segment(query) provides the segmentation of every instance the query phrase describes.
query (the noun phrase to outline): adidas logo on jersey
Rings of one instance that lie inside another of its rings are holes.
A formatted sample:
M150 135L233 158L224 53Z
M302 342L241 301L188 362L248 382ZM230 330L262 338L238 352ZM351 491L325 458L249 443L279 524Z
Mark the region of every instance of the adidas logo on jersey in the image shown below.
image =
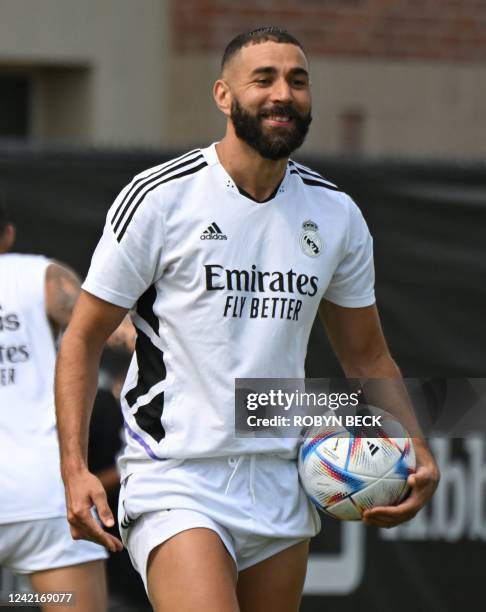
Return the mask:
M203 240L227 240L227 236L223 233L219 227L216 222L212 222L205 231L201 234L200 239Z

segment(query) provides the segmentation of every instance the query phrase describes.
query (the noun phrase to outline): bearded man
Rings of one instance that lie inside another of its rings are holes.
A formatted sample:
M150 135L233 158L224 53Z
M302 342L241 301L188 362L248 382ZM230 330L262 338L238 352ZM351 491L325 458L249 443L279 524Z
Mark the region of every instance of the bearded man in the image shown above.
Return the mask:
M64 337L57 371L57 407L63 470L73 537L92 539L115 551L123 545L100 527L89 512L94 504L105 526L113 521L100 483L86 468L86 436L97 377L97 364L104 342L129 310L137 330L136 351L121 395L127 441L119 463L123 481L120 512L122 537L156 611L243 612L295 612L299 607L306 570L309 539L321 529L318 515L299 483L296 461L298 440L234 435L234 382L236 378L303 378L307 341L318 310L347 377L396 378L400 373L386 346L375 303L372 240L360 210L344 192L315 172L288 158L303 143L311 121L311 99L308 63L300 42L280 28L266 27L236 36L224 51L221 74L213 89L216 105L227 118L226 134L220 142L187 154L139 174L121 192L110 210L72 321ZM370 524L390 526L411 518L433 494L439 471L423 439L416 439L417 473L409 479L413 493L397 507L371 509L363 519Z

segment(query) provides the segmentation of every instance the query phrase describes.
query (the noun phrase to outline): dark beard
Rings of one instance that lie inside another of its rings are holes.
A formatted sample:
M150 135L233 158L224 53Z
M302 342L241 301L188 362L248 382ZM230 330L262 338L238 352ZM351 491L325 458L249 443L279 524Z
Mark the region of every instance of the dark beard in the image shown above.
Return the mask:
M274 105L271 110L267 110L255 116L244 110L235 98L232 103L231 117L237 136L258 152L264 158L274 160L286 158L303 144L312 120L310 111L307 115L300 115L293 107L286 105ZM265 132L261 124L262 119L271 115L285 115L293 119L292 127L274 127L271 133Z

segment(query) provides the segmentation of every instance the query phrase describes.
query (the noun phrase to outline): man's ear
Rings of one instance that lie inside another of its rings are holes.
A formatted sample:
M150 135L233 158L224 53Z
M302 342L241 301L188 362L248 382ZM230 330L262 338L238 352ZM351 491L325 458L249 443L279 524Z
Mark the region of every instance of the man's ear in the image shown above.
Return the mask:
M223 79L218 79L215 83L213 87L213 96L216 104L220 111L227 117L231 117L232 95L228 83Z
M7 225L3 233L0 237L0 253L6 253L12 248L15 241L16 233L15 226L12 224L7 224Z

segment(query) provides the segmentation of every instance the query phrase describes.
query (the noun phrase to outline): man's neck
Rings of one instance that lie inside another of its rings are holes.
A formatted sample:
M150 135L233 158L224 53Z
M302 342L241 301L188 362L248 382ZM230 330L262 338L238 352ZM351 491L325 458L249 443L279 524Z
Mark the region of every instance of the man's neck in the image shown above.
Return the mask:
M260 202L264 201L274 192L285 176L287 164L287 158L275 161L263 158L251 147L235 136L227 134L216 146L219 161L237 186L241 188L256 200Z

